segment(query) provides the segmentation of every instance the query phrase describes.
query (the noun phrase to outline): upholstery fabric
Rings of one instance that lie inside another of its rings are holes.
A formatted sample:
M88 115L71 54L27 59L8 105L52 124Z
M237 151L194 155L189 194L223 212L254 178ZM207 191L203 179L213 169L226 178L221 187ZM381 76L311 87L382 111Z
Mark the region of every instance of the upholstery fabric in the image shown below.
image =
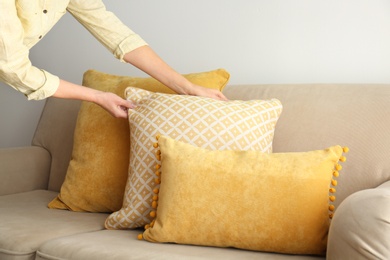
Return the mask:
M0 259L34 259L36 250L44 243L52 239L80 233L95 231L104 229L104 219L108 216L105 214L87 213L73 212L61 210L52 210L47 208L47 203L55 197L58 193L45 190L36 190L36 191L0 196Z
M3 195L18 193L38 189L47 189L50 172L50 166L51 158L49 152L41 147L37 146L32 146L28 147L21 147L4 149L0 149L0 192L0 196ZM19 162L23 159L23 163ZM29 175L25 175L27 171Z
M64 180L71 156L73 145L73 135L76 123L77 116L80 106L80 101L54 98L47 99L36 130L32 141L32 145L45 148L51 154L50 175L48 182L48 190L59 191Z
M80 109L74 134L74 145L71 158L65 180L61 187L60 194L49 204L49 208L66 209L76 211L99 212L112 212L121 209L127 175L129 155L129 127L126 120L114 118L98 105L88 102L83 102ZM126 76L120 76L102 73L91 69L84 74L83 85L104 91L113 92L123 97L124 89L129 85L153 91L173 93L170 89L151 78L137 78ZM229 79L229 73L222 69L185 75L190 81L205 87L222 90Z
M369 189L360 191L353 194L341 203L332 223L329 236L330 238L327 253L327 259L331 260L344 259L390 259L390 180L388 182L374 189Z
M161 156L161 184L157 202L157 216L144 233L143 237L150 242L168 242L225 247L233 247L245 249L293 254L310 254L325 255L330 215L334 210L329 208L334 196L334 186L333 173L341 169L338 161L346 158L342 157L343 149L339 146L334 146L327 149L300 153L276 153L268 154L257 151L213 151L196 147L161 135L158 140ZM152 210L151 215L156 213Z
M258 260L286 260L291 259L292 255L287 255L267 253L262 253L251 251L240 250L231 248L217 248L198 246L167 244L158 244L142 242L137 240L137 234L141 231L137 230L102 230L102 231L83 233L51 240L39 248L36 260L80 259L85 260L98 260L102 259L117 260L142 259L153 260L163 260L167 259L172 260L204 260L208 259L213 260L235 260L239 259ZM322 260L322 257L306 256L301 255L297 259L306 260Z
M208 98L155 93L135 88L127 88L127 98L136 103L137 108L129 110L130 138L130 160L129 171L122 209L110 215L106 222L106 227L112 229L136 228L150 223L151 218L148 214L151 209L153 190L159 186L155 181L154 169L156 162L153 145L156 134L164 134L197 146L217 150L231 149L240 150L258 150L271 153L274 128L282 110L282 104L277 100L227 101L220 101Z

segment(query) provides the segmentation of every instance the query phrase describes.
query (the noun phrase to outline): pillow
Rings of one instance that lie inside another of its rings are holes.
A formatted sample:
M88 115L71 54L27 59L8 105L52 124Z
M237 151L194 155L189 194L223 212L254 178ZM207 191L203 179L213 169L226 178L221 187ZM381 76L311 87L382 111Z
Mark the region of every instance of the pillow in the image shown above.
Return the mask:
M151 215L156 217L143 234L143 238L152 242L167 242L209 246L227 247L292 254L325 254L330 217L334 208L330 203L335 200L334 194L336 182L331 175L337 176L340 169L339 160L344 161L343 148L336 146L324 150L296 153L280 153L268 154L257 151L212 151L174 140L162 135L157 142L161 153L161 186L154 206L158 204L157 211L152 211Z
M153 190L159 185L155 181L155 168L156 160L153 145L157 133L168 135L176 139L201 147L217 150L229 149L240 150L257 150L265 152L271 152L275 125L282 110L282 106L279 100L225 101L218 101L213 99L200 97L156 93L129 87L127 91L126 97L137 104L137 108L129 111L130 137L130 156L129 173L125 190L122 209L112 214L107 218L105 226L109 229L129 229L143 226L153 219L149 216L153 195Z
M88 102L83 102L78 117L75 129L72 156L67 172L65 180L61 187L60 195L48 204L49 208L66 209L77 211L100 212L114 212L121 208L127 176L129 157L129 126L127 120L119 119L113 117L98 105ZM126 87L130 85L140 88L155 91L173 93L170 89L152 78L137 78L126 76L119 76L102 73L94 70L89 70L84 74L83 85L103 91L112 92L122 96ZM222 69L184 75L187 79L196 84L213 89L223 90L229 79L229 73Z

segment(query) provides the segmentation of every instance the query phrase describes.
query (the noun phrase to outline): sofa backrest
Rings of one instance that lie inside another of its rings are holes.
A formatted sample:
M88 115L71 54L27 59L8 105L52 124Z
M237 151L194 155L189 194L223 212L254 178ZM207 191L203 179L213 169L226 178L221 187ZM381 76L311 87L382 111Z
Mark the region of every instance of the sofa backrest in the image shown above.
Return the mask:
M346 155L347 161L342 164L344 168L341 172L338 183L336 206L348 195L356 191L375 187L390 179L390 85L373 85L311 84L309 85L243 85L227 86L224 91L228 98L241 100L278 98L283 104L283 112L277 124L274 139L274 152L301 152L322 149L335 145L348 146L351 151ZM71 156L73 141L73 134L80 102L53 98L49 98L45 106L32 143L45 148L52 154L51 176L49 183L49 190L59 191L65 176Z
M228 98L235 99L249 99L253 98L260 99L277 98L283 103L283 111L276 127L273 146L273 152L300 152L323 149L334 145L349 146L350 152L346 154L347 161L342 163L343 169L337 179L338 183L335 206L350 194L359 190L373 188L390 179L390 85L376 85L316 84L309 84L307 85L264 85L227 87L224 91Z
M78 112L80 105L79 101L54 98L49 98L47 99L32 141L32 145L44 147L46 149L50 152L52 159L50 177L48 186L48 190L59 191L64 180L69 162L70 161L73 145L73 135L77 119Z

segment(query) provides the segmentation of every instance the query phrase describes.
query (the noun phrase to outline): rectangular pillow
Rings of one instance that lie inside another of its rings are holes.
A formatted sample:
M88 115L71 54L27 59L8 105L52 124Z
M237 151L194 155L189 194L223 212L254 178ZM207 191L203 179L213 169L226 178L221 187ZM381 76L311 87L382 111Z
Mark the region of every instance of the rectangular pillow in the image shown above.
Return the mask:
M158 173L161 178L160 190L155 198L157 211L151 211L151 215L156 217L143 233L143 238L152 242L164 242L223 247L234 247L244 249L294 254L325 254L326 250L329 220L332 215L336 181L332 179L341 168L339 161L346 161L342 153L347 150L337 146L322 150L297 153L278 153L268 154L257 151L214 151L193 146L162 135L158 141L158 147L161 154L161 167Z

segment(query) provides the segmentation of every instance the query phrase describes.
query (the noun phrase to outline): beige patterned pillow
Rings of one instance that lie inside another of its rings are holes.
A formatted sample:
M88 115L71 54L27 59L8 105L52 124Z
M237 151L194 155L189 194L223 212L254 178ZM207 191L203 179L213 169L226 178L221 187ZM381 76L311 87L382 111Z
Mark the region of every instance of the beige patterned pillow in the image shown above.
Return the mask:
M153 219L150 215L154 194L153 190L159 187L158 180L156 183L155 167L157 161L154 151L155 136L159 134L200 147L212 150L255 150L268 153L272 152L272 144L275 126L282 110L282 106L279 100L225 101L220 101L202 97L155 93L130 87L126 89L126 97L137 104L137 108L129 111L130 139L130 161L128 178L125 190L122 208L108 217L105 223L107 229L130 229L144 226Z

